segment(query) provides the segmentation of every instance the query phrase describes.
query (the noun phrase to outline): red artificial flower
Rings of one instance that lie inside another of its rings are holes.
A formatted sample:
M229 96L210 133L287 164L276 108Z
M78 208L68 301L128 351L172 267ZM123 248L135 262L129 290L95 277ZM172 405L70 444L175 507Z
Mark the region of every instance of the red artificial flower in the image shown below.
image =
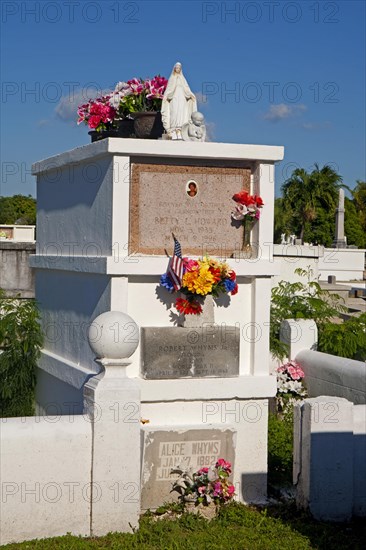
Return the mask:
M261 197L257 195L249 195L249 193L248 192L243 190L233 196L232 199L236 202L242 205L248 206L251 205L255 205L259 208L260 208L264 205L263 201Z
M175 306L178 311L183 314L201 314L202 312L202 308L198 301L192 300L192 301L182 298L177 298L176 301Z
M232 199L240 204L247 206L249 204L248 201L248 197L249 195L247 191L241 191L233 196Z
M209 271L212 275L214 278L214 282L216 283L220 281L221 279L221 269L219 268L215 268L211 266L209 269Z
M263 201L261 197L257 195L254 195L253 198L255 202L255 203L259 208L263 206L264 205Z
M231 294L232 296L238 293L238 286L236 283L236 285L232 291L231 290Z
M228 277L231 281L235 281L236 279L236 274L234 270L232 270L228 273Z

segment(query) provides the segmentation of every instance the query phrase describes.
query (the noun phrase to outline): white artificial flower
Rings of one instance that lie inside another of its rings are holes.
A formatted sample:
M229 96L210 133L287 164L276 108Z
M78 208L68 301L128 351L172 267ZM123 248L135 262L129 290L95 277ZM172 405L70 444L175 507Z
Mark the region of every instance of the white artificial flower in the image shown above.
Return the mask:
M209 481L214 481L217 477L217 475L214 469L215 468L210 467L208 470L207 476Z
M120 102L121 98L119 94L120 93L114 93L111 97L109 101L110 106L116 109L118 109Z
M129 89L129 85L125 82L121 81L122 82L118 82L115 88L115 92L123 92Z
M235 211L233 212L232 213L232 217L233 219L238 221L242 221L247 213L248 213L248 209L245 205L239 204L235 207Z

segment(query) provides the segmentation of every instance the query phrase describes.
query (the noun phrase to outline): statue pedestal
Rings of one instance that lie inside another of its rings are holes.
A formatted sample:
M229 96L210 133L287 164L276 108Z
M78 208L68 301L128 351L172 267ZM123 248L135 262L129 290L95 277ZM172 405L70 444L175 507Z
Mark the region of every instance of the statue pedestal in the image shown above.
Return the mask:
M334 248L347 248L347 242L345 237L342 239L343 238L339 239L333 241L332 246Z

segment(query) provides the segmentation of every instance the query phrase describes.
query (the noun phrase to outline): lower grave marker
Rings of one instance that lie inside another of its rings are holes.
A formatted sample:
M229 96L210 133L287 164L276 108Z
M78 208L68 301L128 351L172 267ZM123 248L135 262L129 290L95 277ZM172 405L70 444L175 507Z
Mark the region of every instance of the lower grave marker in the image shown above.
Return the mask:
M194 429L185 431L161 430L154 431L146 429L144 435L143 465L142 472L142 509L156 508L169 501L176 501L179 495L175 492L171 493L172 484L178 475L171 474L171 469L180 465L196 471L203 467L213 466L219 458L224 458L234 465L234 441L235 431L227 429Z

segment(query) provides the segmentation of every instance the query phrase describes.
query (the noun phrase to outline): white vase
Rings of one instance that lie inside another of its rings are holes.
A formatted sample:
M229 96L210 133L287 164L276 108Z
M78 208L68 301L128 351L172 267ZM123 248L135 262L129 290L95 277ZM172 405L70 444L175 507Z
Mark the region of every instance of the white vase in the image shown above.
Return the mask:
M208 324L214 324L214 301L212 295L207 295L204 297L197 297L197 301L201 304L202 308L202 314L186 314L182 325L186 328L198 328Z

